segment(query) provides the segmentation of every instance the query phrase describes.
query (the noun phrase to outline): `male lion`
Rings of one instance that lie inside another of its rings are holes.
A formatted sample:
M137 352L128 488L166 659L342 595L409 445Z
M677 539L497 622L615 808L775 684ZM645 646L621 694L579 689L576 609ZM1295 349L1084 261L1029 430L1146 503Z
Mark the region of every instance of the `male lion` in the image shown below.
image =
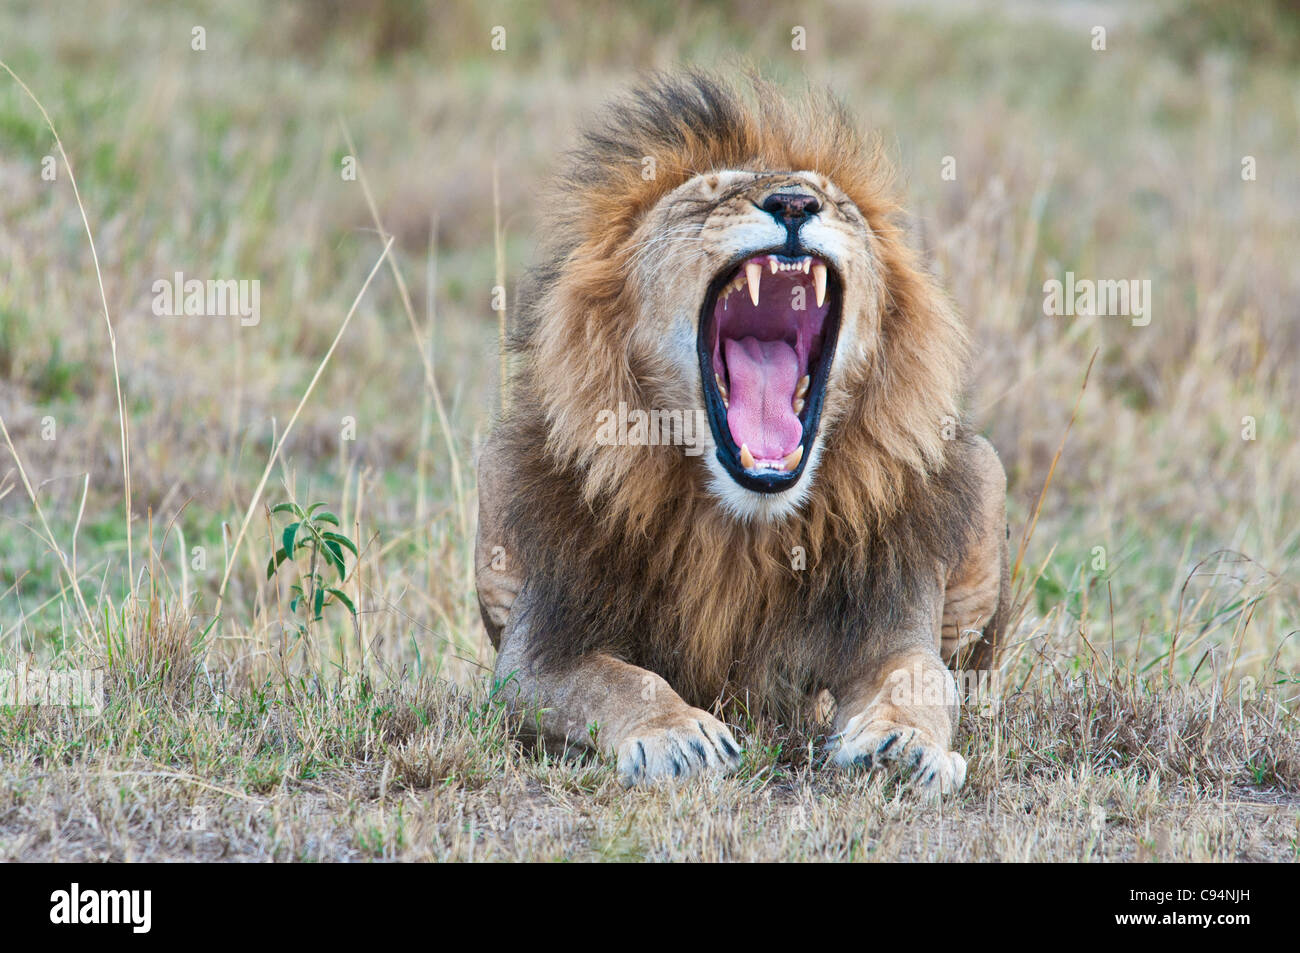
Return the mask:
M627 783L733 768L741 750L722 720L733 701L780 718L797 718L828 691L835 703L830 762L895 767L929 793L952 791L964 783L966 761L950 748L959 702L949 664L989 669L1007 610L1005 475L992 446L957 423L967 342L961 323L905 243L878 146L863 144L837 100L816 92L795 105L757 79L747 96L704 74L655 78L613 107L588 132L542 214L550 247L520 298L509 405L480 455L477 591L503 691L545 741L609 752ZM602 410L635 420L634 409L684 423L708 419L697 445L619 445L597 437Z

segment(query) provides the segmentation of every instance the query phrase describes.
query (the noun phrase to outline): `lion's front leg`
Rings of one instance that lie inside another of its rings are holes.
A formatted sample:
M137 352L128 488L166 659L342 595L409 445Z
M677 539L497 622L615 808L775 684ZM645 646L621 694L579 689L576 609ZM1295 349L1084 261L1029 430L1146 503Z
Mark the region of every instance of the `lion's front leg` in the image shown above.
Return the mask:
M507 698L549 745L573 748L594 748L615 759L622 779L630 785L666 778L681 778L695 774L728 772L739 764L740 750L727 726L706 711L688 705L661 676L604 654L593 654L559 668L549 667L529 657L525 613L515 613L506 628L496 666L496 675Z
M559 668L533 658L527 620L530 616L525 567L508 546L502 528L504 506L509 494L509 454L497 439L490 439L479 457L479 523L476 550L476 582L482 617L498 656L494 671L503 695L546 743L562 748L596 748L615 758L622 777L629 785L660 778L730 770L739 763L740 748L725 725L705 711L687 705L661 676L604 654L591 655Z
M959 702L954 679L934 648L917 647L884 659L845 691L846 701L838 706L831 743L831 763L844 767L884 768L900 772L915 786L928 794L947 793L960 788L965 781L966 763L960 754L950 750Z

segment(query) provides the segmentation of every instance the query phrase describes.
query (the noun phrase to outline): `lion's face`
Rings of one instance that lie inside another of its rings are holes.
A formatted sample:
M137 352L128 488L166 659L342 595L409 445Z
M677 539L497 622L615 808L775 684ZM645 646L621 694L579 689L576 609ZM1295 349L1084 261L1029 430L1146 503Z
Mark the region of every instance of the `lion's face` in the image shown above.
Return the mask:
M642 383L665 399L680 398L682 410L703 409L709 423L703 456L710 488L732 514L741 519L776 519L793 512L806 497L830 433L846 405L847 364L864 361L878 327L879 265L872 252L872 231L862 212L828 177L816 172L723 171L695 176L659 201L636 229L632 276L642 308L630 344L636 364L668 371L673 379Z
M955 422L966 347L962 325L905 240L888 164L877 143L859 137L846 110L826 93L792 101L757 80L750 101L715 80L693 73L683 80L660 79L611 106L587 132L550 199L544 262L521 297L517 342L526 354L516 411L552 476L564 474L611 534L707 533L718 521L788 526L800 521L808 540L823 538L833 523L859 537L900 505L908 481L925 481L945 464L945 427ZM692 425L689 439L663 441L663 414ZM658 440L633 427L632 411L658 425ZM613 433L612 420L625 412L627 427Z

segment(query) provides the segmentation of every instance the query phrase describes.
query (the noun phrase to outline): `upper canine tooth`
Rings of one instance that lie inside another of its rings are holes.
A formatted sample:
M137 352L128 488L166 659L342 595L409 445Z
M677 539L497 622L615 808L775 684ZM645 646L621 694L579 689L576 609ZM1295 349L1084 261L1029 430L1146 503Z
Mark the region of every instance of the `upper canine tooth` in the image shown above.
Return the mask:
M756 307L759 303L760 295L760 285L762 266L758 263L752 262L746 266L746 275L751 301Z
M798 380L795 397L803 397L808 391L810 384L810 375L805 375Z
M781 468L785 471L790 471L796 468L801 460L803 453L803 446L801 443L797 448L783 459Z
M815 285L816 303L819 308L824 304L826 294L827 274L827 269L824 263L819 262L811 266Z
M744 469L753 469L755 466L755 461L746 444L742 444L740 454L740 463Z

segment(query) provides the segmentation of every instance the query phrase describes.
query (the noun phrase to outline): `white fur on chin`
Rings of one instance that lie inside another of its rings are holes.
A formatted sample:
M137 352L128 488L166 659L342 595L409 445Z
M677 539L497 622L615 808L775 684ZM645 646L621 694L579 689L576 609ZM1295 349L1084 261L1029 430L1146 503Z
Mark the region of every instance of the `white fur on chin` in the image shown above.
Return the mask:
M761 493L740 486L724 468L717 458L715 448L710 447L704 455L709 471L709 487L729 515L742 522L778 523L798 512L809 496L821 452L821 439L814 440L808 460L797 483L788 489L773 493Z

